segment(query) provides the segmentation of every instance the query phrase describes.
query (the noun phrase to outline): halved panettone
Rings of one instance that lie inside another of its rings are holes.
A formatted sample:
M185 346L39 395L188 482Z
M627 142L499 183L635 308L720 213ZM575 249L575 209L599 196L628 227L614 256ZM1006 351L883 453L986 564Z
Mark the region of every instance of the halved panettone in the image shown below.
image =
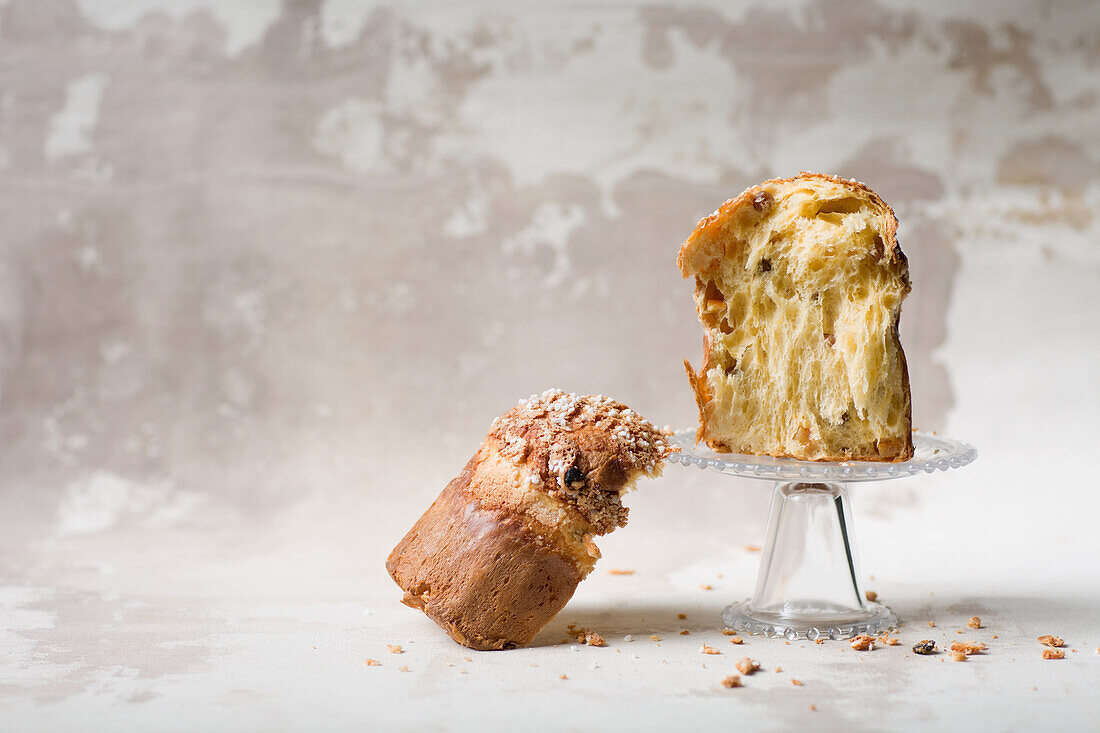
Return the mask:
M911 404L907 367L898 332L901 303L910 290L907 261L896 240L897 221L891 209L864 184L821 174L803 173L794 178L770 180L749 189L700 222L680 249L678 263L684 278L694 278L697 311L704 328L704 360L698 374L684 361L700 412L699 438L718 451L818 460L902 461L912 457Z

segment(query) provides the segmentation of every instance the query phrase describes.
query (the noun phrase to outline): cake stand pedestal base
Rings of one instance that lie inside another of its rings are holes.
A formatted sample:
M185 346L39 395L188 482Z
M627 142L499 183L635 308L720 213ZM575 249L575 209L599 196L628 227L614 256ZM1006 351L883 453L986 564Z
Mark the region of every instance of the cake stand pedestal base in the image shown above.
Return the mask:
M721 617L728 627L742 632L791 639L841 639L863 634L876 634L896 626L899 619L888 607L864 600L851 530L852 522L846 485L856 482L892 480L960 468L976 460L978 452L968 443L926 433L913 432L914 455L908 461L892 463L851 461L823 462L740 454L720 453L696 444L696 430L690 429L675 432L673 442L681 449L666 460L730 476L776 482L756 589L751 599L725 607Z
M779 482L775 485L756 589L751 599L728 606L722 613L723 621L729 628L747 633L794 639L841 639L863 634L877 634L898 625L898 617L886 606L865 600L860 588L857 556L850 533L852 524L847 489L840 483Z

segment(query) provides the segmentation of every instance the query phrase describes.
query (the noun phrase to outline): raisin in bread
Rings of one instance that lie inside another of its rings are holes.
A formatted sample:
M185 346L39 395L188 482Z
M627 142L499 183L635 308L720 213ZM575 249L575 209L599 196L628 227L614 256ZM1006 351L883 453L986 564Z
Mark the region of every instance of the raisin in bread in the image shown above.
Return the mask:
M684 278L694 278L697 311L704 328L704 360L698 374L684 361L700 412L698 437L715 450L813 460L901 461L912 457L911 404L907 367L898 332L901 304L910 289L907 261L896 240L897 221L888 204L863 184L821 174L803 173L793 178L771 180L750 188L701 221L680 249L678 263Z
M403 602L426 613L456 641L479 651L525 646L567 603L580 581L591 571L600 554L592 538L626 524L628 511L620 498L641 476L659 476L663 460L672 450L665 435L623 404L601 397L581 396L550 390L525 400L495 421L479 450L395 548L386 562L388 571L405 593Z

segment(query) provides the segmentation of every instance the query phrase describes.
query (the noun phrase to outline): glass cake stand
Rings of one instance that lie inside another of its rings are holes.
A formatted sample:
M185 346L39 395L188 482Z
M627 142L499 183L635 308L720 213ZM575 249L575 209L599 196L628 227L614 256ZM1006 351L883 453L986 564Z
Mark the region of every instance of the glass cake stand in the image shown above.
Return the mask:
M914 457L902 463L842 462L819 462L715 452L703 445L695 445L695 429L676 432L672 441L682 450L666 459L670 462L716 471L725 475L774 481L774 490L755 592L750 599L727 606L721 616L727 627L747 633L794 639L840 639L862 634L875 634L896 626L898 618L887 606L866 600L860 588L857 557L851 533L852 522L846 483L889 480L963 467L977 459L977 450L967 443L925 433L914 433Z

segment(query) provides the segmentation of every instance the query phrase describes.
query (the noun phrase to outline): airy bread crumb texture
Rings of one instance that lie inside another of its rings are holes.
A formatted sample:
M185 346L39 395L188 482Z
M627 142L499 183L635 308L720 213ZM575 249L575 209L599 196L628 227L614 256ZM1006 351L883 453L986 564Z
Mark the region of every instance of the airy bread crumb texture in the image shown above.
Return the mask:
M794 178L772 180L751 188L700 222L679 253L681 274L694 278L697 311L705 331L705 359L698 374L685 362L700 410L700 438L717 451L792 457L807 460L905 460L912 456L911 413L908 373L898 334L901 304L910 289L907 262L895 238L897 223L891 209L871 190L857 182L807 172Z

